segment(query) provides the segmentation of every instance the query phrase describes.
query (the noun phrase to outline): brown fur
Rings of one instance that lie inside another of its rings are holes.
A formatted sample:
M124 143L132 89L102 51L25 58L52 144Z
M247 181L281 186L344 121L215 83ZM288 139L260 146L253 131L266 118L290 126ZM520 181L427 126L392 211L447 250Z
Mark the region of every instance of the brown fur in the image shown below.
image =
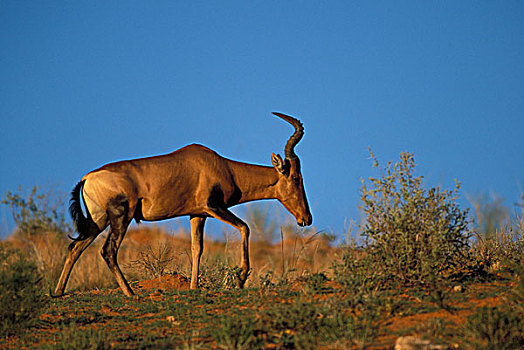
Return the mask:
M255 165L228 160L206 147L194 144L165 155L110 163L85 175L82 179L82 194L88 213L88 218L82 216L78 198L81 185L77 185L73 193L71 208L75 221L82 221L83 225L76 224L80 234L77 241L73 242L55 292L58 296L63 294L73 265L81 254L100 232L110 225L109 234L101 253L124 293L129 296L133 293L118 266L117 252L131 220L158 221L180 216L190 216L193 266L191 288L197 288L200 257L202 253L203 231L206 218L213 217L237 228L241 234L242 256L241 262L242 272L239 281L239 287L243 287L249 272L249 226L227 209L232 206L251 201L265 199L278 199L295 218L300 226L311 225L312 219L303 184L299 159L295 157L283 160L277 155L272 155L273 167ZM301 138L296 132L288 142L292 149ZM297 127L298 120L288 117L287 121ZM86 231L81 232L80 227L86 227Z

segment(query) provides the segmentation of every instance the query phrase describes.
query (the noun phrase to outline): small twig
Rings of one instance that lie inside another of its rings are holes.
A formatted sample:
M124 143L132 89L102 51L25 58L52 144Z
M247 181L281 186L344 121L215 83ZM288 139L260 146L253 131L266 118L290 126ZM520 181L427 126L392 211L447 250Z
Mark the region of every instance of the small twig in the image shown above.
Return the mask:
M284 253L284 243L283 232L282 228L280 228L281 242L281 253L282 271L282 280L284 277L285 266Z
M291 269L294 269L296 267L295 262L295 258L296 248L298 237L298 235L295 231L295 239L294 243L292 256L291 261L292 264ZM297 261L298 263L298 258Z

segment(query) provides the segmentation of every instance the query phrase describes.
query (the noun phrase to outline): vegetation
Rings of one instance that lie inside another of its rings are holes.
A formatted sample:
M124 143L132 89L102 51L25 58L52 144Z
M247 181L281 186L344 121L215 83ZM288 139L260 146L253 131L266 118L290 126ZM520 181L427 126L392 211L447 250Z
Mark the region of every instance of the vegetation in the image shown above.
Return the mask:
M25 258L21 252L10 249L6 249L5 245L0 245L0 335L3 336L18 332L19 330L32 325L36 323L45 305L47 300L42 292L41 279L35 264Z
M465 335L474 349L497 350L509 350L521 348L524 344L524 336L523 331L524 323L522 319L522 314L517 314L505 308L492 308L484 307L468 318L468 321L465 327Z
M495 196L490 201L487 196L478 196L472 200L476 215L476 232L474 248L479 260L485 264L487 269L493 272L498 270L511 269L522 265L524 256L524 219L522 215L524 212L524 194L520 203L516 204L516 214L512 219L510 216L510 210L502 204L500 197Z
M165 243L158 243L155 248L150 245L146 245L144 249L138 253L138 258L130 262L130 266L139 272L141 272L148 277L160 277L171 272L171 268L175 259L171 246Z
M452 190L424 186L421 176L415 175L415 162L412 153L402 153L399 161L382 167L371 154L379 175L362 183L362 204L363 220L359 229L364 241L351 240L341 247L333 246L333 237L313 230L298 231L280 221L268 219L268 207L249 206L247 214L253 222L254 238L250 248L253 267L246 289L235 289L241 243L231 235L224 241L206 240L200 279L202 288L196 291L188 290L191 267L189 233L168 234L161 227L145 226L130 229L118 256L138 295L128 299L117 289L112 276L98 253L104 237L95 242L80 259L71 276L69 293L54 300L42 295L56 284L67 248L66 234L72 231L54 202L35 188L26 196L8 193L2 202L11 207L19 230L0 246L0 310L2 317L0 348L91 349L127 348L192 349L251 349L266 348L289 349L337 349L392 348L397 336L415 335L444 348L485 349L512 349L524 346L523 325L524 306L523 253L524 222L519 214L511 220L501 212L501 201L476 207L474 220L458 206L459 184Z
M380 177L370 179L371 186L363 182L362 191L362 209L365 215L365 222L362 226L362 235L367 238L367 252L371 263L375 265L381 281L390 279L392 283L408 286L432 286L436 279L441 279L450 274L463 262L468 246L469 235L467 231L468 226L467 211L462 211L456 203L460 186L458 182L454 191L442 190L438 187L425 190L422 186L422 176L414 175L415 163L413 154L401 153L399 162L393 164L389 162L385 168L380 170ZM371 152L375 167L379 167L378 161Z
M474 349L484 350L491 349L501 350L522 348L524 344L524 279L522 278L524 270L524 264L514 265L515 272L520 276L515 278L514 285L506 295L504 304L493 307L483 307L479 309L469 317L463 331L464 337Z
M7 192L1 203L8 205L12 212L13 218L17 226L15 234L24 237L29 237L41 234L45 232L62 235L68 234L72 232L71 227L66 221L65 216L66 212L62 198L55 196L52 191L44 192L39 191L37 186L34 186L26 197L20 193Z
M506 296L506 303L495 307L483 307L470 316L464 328L464 334L466 339L472 344L475 349L515 349L524 347L524 279L522 278L524 270L524 264L520 263L519 265L514 265L513 268L519 277L514 280L515 284Z

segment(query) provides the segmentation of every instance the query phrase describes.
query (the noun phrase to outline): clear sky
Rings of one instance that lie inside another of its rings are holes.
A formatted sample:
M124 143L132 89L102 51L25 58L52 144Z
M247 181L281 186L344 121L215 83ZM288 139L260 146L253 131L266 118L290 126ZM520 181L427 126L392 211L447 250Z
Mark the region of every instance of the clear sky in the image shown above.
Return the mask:
M424 175L427 186L453 187L454 179L462 181L463 206L469 205L464 195L494 192L505 198L505 205L512 206L524 191L524 1L104 1L0 1L0 194L35 185L53 186L66 194L86 172L112 161L171 152L189 143L200 142L235 160L269 165L271 152L281 152L293 128L271 115L272 110L294 115L303 121L307 132L296 150L302 161L306 189L316 228L342 234L346 220L358 220L360 180L375 174L367 149L369 145L380 161L397 160L401 151L415 152L418 175ZM11 228L8 209L1 205L2 233Z

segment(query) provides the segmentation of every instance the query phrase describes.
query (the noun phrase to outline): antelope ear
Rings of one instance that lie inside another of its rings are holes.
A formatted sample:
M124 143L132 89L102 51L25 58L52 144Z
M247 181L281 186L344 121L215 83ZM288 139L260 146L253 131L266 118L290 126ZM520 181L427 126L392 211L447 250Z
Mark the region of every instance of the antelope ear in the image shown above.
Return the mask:
M277 171L285 176L286 170L285 164L280 155L272 153L271 158L272 164Z

